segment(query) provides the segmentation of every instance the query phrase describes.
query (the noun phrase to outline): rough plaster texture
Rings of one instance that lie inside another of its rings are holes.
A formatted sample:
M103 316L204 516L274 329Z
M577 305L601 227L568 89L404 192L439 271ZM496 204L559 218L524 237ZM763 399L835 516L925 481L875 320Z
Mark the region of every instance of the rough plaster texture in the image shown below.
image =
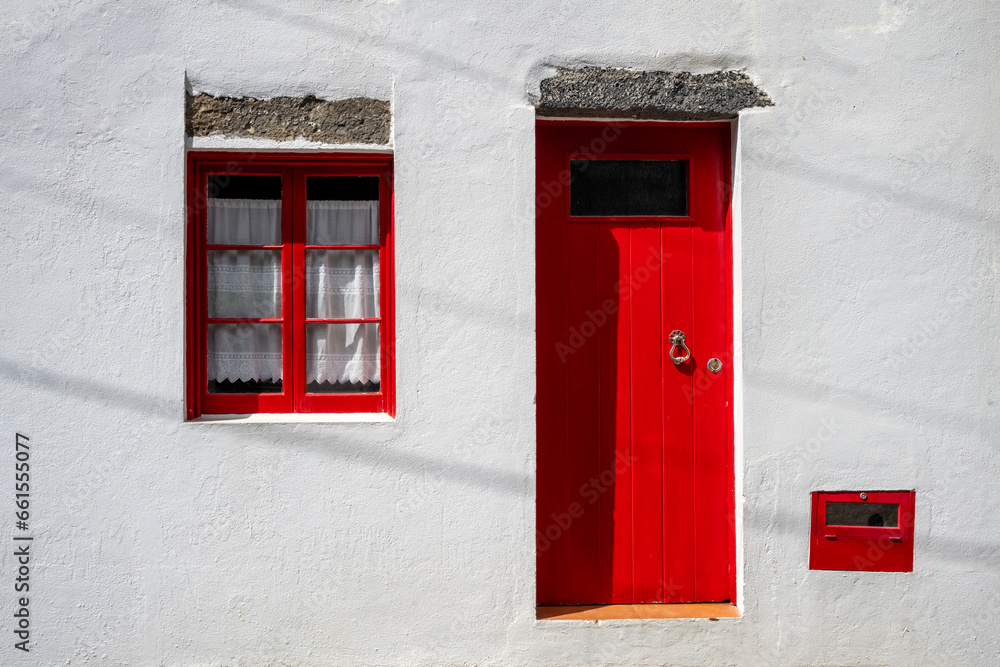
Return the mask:
M693 74L689 72L635 71L617 68L584 67L579 69L559 69L557 75L541 80L537 109L538 116L603 117L619 117L674 120L710 120L735 118L740 111L755 107L774 106L769 96L757 87L744 72L722 71L705 74Z
M186 93L186 134L192 137L219 135L288 141L303 138L319 143L336 144L388 144L390 137L391 113L388 101L360 97L331 101L321 100L311 95L303 97L277 97L265 100L247 98L217 97L204 93L194 95Z
M986 0L950 4L685 0L667 3L464 2L137 2L122 4L85 0L11 5L0 28L0 119L4 317L0 322L0 417L9 445L0 458L6 503L10 503L15 428L33 437L32 653L14 655L8 619L0 663L25 665L987 665L999 662L1000 554L998 308L1000 146L996 136L998 11ZM738 621L540 622L534 621L534 109L530 100L556 68L590 64L653 71L745 70L776 105L743 113L739 122L741 339L744 617ZM183 424L185 74L193 92L254 97L376 98L392 101L396 169L399 420L391 424ZM808 571L809 491L847 488L917 489L915 572L904 575ZM0 619L13 614L12 549L0 549ZM0 533L12 535L13 508L7 504Z

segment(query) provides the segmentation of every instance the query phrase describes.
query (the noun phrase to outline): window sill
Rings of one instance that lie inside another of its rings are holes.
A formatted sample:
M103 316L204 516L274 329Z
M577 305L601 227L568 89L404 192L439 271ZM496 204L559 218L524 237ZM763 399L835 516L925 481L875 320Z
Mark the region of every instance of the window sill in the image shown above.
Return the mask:
M570 606L536 606L536 619L540 621L584 621L629 620L682 619L701 619L718 620L724 618L739 618L743 615L736 606L728 602L718 603L641 604L578 605Z
M395 418L387 414L381 413L347 413L341 414L326 413L322 414L228 414L206 415L185 422L190 424L199 423L253 424L266 423L395 423Z

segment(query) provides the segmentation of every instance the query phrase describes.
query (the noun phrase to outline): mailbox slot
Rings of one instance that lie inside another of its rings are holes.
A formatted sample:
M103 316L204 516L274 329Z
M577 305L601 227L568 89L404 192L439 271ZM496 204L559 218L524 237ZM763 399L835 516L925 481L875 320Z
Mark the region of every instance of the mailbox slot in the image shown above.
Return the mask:
M812 492L812 523L810 557L810 569L825 570L873 571L912 571L913 555L913 525L915 498L915 491L853 491L849 492Z

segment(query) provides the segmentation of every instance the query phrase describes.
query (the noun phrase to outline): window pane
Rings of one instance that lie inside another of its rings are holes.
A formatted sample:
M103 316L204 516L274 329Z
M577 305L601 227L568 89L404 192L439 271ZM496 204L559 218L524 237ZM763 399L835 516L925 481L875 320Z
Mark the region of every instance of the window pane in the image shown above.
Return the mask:
M873 526L898 527L898 503L830 502L826 502L826 525L835 526Z
M212 244L251 245L277 245L281 243L281 177L222 175L210 175L208 179L207 222L207 243Z
M207 369L208 389L209 393L235 393L282 392L282 324L208 324Z
M225 250L227 251L208 251L207 283L208 287L208 317L213 318L272 318L281 316L281 258L279 250Z
M379 245L379 179L375 177L310 177L306 179L307 185L307 224L306 243L310 245Z
M251 200L280 200L282 191L281 176L253 176L230 174L217 174L208 176L208 198Z
M306 249L306 318L379 318L379 254L377 250L328 250Z
M688 211L687 192L688 160L570 160L570 182L571 216L686 216Z
M380 360L379 327L378 323L344 324L317 324L307 324L306 339L307 391L311 393L341 393L378 392L380 388Z

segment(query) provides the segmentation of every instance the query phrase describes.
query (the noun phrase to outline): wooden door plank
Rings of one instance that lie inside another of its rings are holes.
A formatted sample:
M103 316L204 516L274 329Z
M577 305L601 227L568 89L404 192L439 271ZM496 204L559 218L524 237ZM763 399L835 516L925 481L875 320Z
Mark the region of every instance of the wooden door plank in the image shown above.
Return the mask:
M630 357L628 343L630 339L630 301L621 297L620 288L629 268L629 228L628 224L600 223L600 301L607 320L599 332L600 364L600 429L601 477L594 483L587 480L588 496L599 503L601 516L602 600L608 603L631 603L633 599L632 578L632 491Z
M723 205L722 135L720 130L707 128L699 131L696 158L693 162L692 179L692 212L695 219L692 231L693 293L695 307L692 329L697 341L697 359L694 389L695 452L694 463L695 486L694 498L698 519L695 526L694 541L696 564L695 591L699 601L720 601L729 599L729 537L727 520L729 500L728 451L728 387L731 382L730 338L727 325L729 302L727 287L728 268ZM712 356L723 360L723 370L717 374L707 372L706 363Z
M635 461L632 478L633 486L633 591L636 603L659 602L662 594L663 554L663 478L662 403L661 394L662 372L661 301L659 273L660 236L658 223L632 223L630 231L630 251L629 284L631 329L630 333L632 426L632 450Z
M663 383L663 432L664 454L663 468L664 520L663 602L689 602L695 600L694 575L695 564L693 543L695 514L693 496L694 427L693 422L692 368L697 361L692 350L691 360L679 365L671 361L669 335L674 329L686 333L689 349L697 342L692 330L691 229L689 224L663 225L660 231L663 245L662 293L663 297L662 323L664 356L662 361ZM683 356L683 350L677 349L674 356Z
M537 127L536 137L536 313L537 405L536 429L537 445L536 462L536 539L537 595L539 604L560 604L572 602L569 592L569 546L560 529L551 523L551 515L558 507L567 505L567 481L565 463L568 459L566 425L567 403L566 366L559 357L559 345L566 330L566 228L563 214L565 202L553 197L544 186L558 181L562 153L558 128Z
M566 304L568 331L566 342L570 350L566 355L568 403L567 409L568 457L566 464L569 477L567 505L557 507L549 519L562 529L569 544L570 596L576 602L596 602L601 600L601 568L599 508L586 503L581 492L584 481L601 477L599 449L599 346L595 319L599 321L599 227L597 223L569 223L567 227L567 245Z

